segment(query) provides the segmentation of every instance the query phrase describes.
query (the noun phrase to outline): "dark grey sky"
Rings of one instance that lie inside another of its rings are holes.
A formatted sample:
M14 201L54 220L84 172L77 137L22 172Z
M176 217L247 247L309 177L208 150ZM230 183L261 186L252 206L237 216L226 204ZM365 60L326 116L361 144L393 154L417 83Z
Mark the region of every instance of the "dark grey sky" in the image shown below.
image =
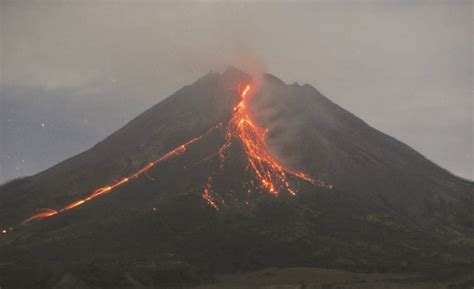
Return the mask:
M88 148L158 101L211 70L220 70L230 64L252 72L265 70L288 82L310 83L332 100L360 117L373 126L407 143L432 160L458 175L473 179L473 1L364 1L262 2L225 2L95 1L44 1L0 1L1 46L0 151L0 182L16 177L35 173Z

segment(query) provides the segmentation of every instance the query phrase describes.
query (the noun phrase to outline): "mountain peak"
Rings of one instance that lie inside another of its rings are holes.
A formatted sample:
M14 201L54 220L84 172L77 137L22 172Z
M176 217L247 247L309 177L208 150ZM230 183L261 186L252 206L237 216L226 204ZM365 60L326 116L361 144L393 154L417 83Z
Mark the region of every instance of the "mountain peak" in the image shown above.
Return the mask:
M264 73L264 76L267 81L276 83L282 85L286 85L282 80L272 74L268 73Z
M244 80L249 81L251 80L251 76L245 72L237 68L232 66L228 66L224 71L222 74L222 77L225 78L240 79Z

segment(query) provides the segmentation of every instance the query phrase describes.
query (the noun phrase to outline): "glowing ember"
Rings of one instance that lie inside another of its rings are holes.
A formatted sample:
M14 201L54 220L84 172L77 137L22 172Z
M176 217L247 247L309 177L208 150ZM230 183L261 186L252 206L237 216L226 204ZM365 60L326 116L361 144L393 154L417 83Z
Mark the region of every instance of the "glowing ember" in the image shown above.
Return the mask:
M220 160L220 169L223 170L226 159L226 152L235 139L243 145L249 169L254 172L257 182L250 181L250 184L256 188L253 189L260 189L278 197L280 192L286 192L291 195L296 195L296 191L291 185L288 176L290 175L312 184L315 184L332 190L332 186L320 181L315 181L303 172L292 170L286 167L275 159L270 152L265 141L267 130L257 125L250 115L248 108L248 99L252 90L250 84L246 84L240 94L241 99L238 104L234 107L232 115L226 126L225 137L225 141L216 154ZM85 198L73 201L62 208L58 210L50 209L43 209L23 221L22 225L32 221L47 218L70 210L80 206L100 196L108 193L130 181L138 178L142 175L147 175L148 170L157 164L170 158L184 153L190 145L201 140L216 129L222 126L222 124L218 124L202 135L194 138L185 143L180 145L166 153L156 160L149 163L134 173L111 184L98 188ZM213 179L209 176L208 181L203 190L202 196L209 206L215 209L219 209L215 197L219 198L219 203L224 204L224 199L213 190ZM153 212L157 209L153 207ZM249 188L248 193L252 192ZM6 233L5 229L2 233Z

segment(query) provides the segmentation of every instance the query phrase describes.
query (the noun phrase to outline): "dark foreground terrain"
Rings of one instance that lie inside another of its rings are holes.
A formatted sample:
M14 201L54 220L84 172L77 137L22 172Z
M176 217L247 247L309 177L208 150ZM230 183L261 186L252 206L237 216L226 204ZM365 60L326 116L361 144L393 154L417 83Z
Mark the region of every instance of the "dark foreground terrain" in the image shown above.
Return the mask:
M434 275L429 276L417 274L385 273L357 273L341 270L314 268L296 267L292 268L269 268L252 272L228 274L218 274L204 284L195 286L181 282L162 284L147 284L131 273L120 283L111 279L107 280L103 276L92 274L85 278L79 279L77 275L67 274L58 279L56 283L46 288L63 289L116 288L127 284L127 288L141 289L164 288L209 289L331 289L471 289L474 284L474 273L468 273L452 275L448 274Z
M466 274L455 276L421 276L416 274L362 273L356 273L345 271L329 269L313 268L283 268L281 269L272 268L249 273L226 275L218 275L213 285L204 285L196 287L196 289L299 289L303 288L310 289L453 289L462 288L471 289L474 284L474 274Z

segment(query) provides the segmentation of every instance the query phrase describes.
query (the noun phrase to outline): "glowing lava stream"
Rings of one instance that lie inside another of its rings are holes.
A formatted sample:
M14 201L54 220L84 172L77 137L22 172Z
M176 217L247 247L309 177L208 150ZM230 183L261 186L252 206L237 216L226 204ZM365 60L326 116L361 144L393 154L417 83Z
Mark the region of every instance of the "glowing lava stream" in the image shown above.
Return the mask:
M171 157L181 154L185 152L188 146L202 139L215 129L221 126L221 124L218 124L210 129L204 134L200 136L196 137L166 153L158 159L154 161L149 163L145 166L139 170L134 173L115 182L107 186L102 187L98 189L93 192L88 196L86 198L77 200L67 205L58 211L50 208L40 210L37 214L35 214L24 220L21 224L25 224L31 221L50 217L59 214L77 207L101 195L106 194L110 192L116 188L128 182L133 179L137 178L144 174L146 174L149 169L155 165Z
M275 159L270 152L265 142L266 136L268 130L260 127L253 120L248 109L248 99L251 93L251 87L248 83L240 93L240 102L234 107L232 116L226 125L225 142L219 149L215 155L218 155L220 160L220 169L223 170L226 159L226 153L235 138L243 145L248 164L248 168L254 172L258 183L257 189L259 188L277 197L282 190L292 195L296 195L296 190L291 186L288 175L298 178L307 182L327 188L332 189L332 185L328 185L321 181L316 181L303 172L292 170L286 167ZM222 124L218 124L202 135L194 138L162 155L159 159L149 163L138 171L111 184L100 188L94 191L88 196L70 203L60 210L44 209L24 220L21 224L25 224L31 221L50 217L67 211L75 208L95 198L108 193L120 186L147 173L148 170L155 165L171 157L184 153L189 145L201 140L216 129L222 126ZM213 191L213 178L209 177L207 183L202 192L202 196L212 208L219 209L214 196L219 197L219 202L224 203L224 199L218 194Z
M248 99L252 92L250 84L247 84L240 93L241 101L234 107L232 116L228 123L226 130L226 140L219 150L218 154L221 162L220 165L222 171L226 157L226 151L231 146L233 139L238 139L243 146L245 151L249 167L255 174L258 181L258 187L268 192L273 195L278 196L281 189L292 195L296 195L296 190L289 184L288 175L296 177L312 184L316 184L314 180L303 172L295 171L286 167L275 159L270 152L268 147L265 141L268 130L258 126L253 119L248 109ZM203 191L202 195L211 207L218 209L216 202L212 196L212 185L213 181L210 177L209 180ZM317 184L324 185L323 181ZM220 195L216 194L220 199Z

